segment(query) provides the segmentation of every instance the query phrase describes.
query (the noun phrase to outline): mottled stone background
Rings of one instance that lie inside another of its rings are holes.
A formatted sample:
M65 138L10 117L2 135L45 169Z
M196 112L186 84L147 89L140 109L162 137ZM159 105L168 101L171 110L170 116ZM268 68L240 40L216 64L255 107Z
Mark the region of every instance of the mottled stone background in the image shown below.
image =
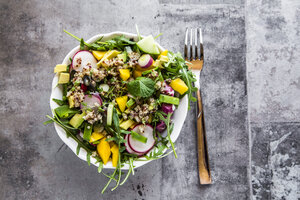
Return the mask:
M248 199L299 199L300 182L299 178L300 100L300 0L175 0L135 1L131 0L87 1L38 1L0 0L0 7L0 93L0 199L138 199L189 199L231 199L235 200ZM71 152L58 137L52 125L45 126L41 123L46 120L45 115L51 113L48 102L50 96L53 67L62 61L66 54L78 43L63 32L63 28L83 38L89 38L95 34L116 31L135 32L135 24L139 25L140 30L144 35L164 33L158 40L163 46L174 51L182 51L185 27L202 27L204 31L205 65L202 76L202 85L213 182L212 186L200 186L197 172L195 122L195 105L190 111L176 145L178 150L178 160L172 156L156 161L136 170L136 174L129 179L127 183L113 192L107 191L103 196L100 193L107 180L104 176L99 175L95 167L90 167Z

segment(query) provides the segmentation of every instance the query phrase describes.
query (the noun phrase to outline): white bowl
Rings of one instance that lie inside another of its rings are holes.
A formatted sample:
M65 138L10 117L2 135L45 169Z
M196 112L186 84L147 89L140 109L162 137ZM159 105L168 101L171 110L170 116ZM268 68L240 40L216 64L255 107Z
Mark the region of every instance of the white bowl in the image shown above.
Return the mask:
M173 117L174 127L171 137L172 141L175 142L179 135L187 114L188 106L188 99L186 94L180 101L179 107L175 110ZM63 95L62 88L58 83L58 75L55 75L52 84L52 91L50 99L50 105L53 115L53 111L58 105L51 99L55 98L61 100ZM71 138L72 137L67 138L66 133L60 126L55 123L54 125L58 135L67 146L76 154L77 142ZM86 41L89 43L93 42L101 37L103 37L102 41L105 41L119 35L123 35L129 38L134 38L134 40L137 40L137 36L138 35L124 32L111 32L113 33L101 34L97 35ZM75 53L80 50L80 45L71 50L63 60L62 64L70 64L69 58L72 58ZM79 153L77 156L81 159L86 161L87 153L82 147ZM134 161L133 165L137 168L151 161ZM102 168L114 168L110 161ZM96 159L91 156L91 162L93 165L97 166L100 164L96 164ZM161 52L165 49L158 44L157 45ZM125 164L122 169L129 169L129 165Z

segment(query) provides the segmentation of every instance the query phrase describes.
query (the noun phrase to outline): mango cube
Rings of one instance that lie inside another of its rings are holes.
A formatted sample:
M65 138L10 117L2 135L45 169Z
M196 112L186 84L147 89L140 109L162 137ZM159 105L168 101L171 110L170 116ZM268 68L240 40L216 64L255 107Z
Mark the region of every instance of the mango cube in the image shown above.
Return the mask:
M97 64L98 67L102 66L104 67L108 67L106 63L104 62L107 60L109 60L115 57L122 52L115 50L110 50L106 52L102 58Z
M121 112L125 112L124 111L126 107L126 105L128 98L128 96L124 95L126 96L117 97L116 100L117 103Z
M142 76L142 71L136 70L134 70L133 73L133 77L136 78Z
M162 52L161 53L158 58L160 58L162 56L167 56L168 52L168 50L166 50Z
M101 133L97 132L93 132L91 135L89 143L92 143L99 140L103 138L105 136Z
M130 76L130 70L128 69L119 69L121 79L124 81L128 80Z
M117 145L115 144L113 144L112 148L111 146L112 158L112 165L115 167L117 167L119 156L119 149Z
M174 90L178 92L182 95L187 91L188 91L188 88L184 81L179 78L175 78L177 79L172 80L170 84L170 85Z
M108 51L92 51L92 53L97 60L101 60L107 52Z
M110 147L109 142L106 141L106 137L104 137L97 146L97 151L101 158L104 164L106 164L107 163L109 159L111 154L111 150Z

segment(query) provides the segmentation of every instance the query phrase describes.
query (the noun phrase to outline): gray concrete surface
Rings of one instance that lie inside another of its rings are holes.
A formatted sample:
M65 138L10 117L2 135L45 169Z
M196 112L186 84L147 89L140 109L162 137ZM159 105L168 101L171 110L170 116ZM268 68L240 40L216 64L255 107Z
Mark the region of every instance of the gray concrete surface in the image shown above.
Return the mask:
M300 2L295 0L259 0L255 1L233 0L185 0L133 1L129 0L119 1L33 1L1 0L0 5L0 89L1 93L0 98L0 199L168 199L299 199L299 152L300 76ZM99 194L107 179L97 173L96 168L90 167L62 144L52 125L46 126L42 125L50 111L48 102L50 94L53 67L62 61L66 54L78 43L63 32L63 28L83 38L89 38L93 35L117 30L135 32L135 24L139 25L140 30L144 35L164 33L158 40L163 46L175 51L182 51L185 26L200 26L204 28L205 65L202 82L212 173L214 184L210 186L200 186L198 182L195 135L195 105L190 111L176 145L178 150L178 160L172 156L156 161L136 170L136 174L129 179L127 183L113 192L108 191L103 195Z

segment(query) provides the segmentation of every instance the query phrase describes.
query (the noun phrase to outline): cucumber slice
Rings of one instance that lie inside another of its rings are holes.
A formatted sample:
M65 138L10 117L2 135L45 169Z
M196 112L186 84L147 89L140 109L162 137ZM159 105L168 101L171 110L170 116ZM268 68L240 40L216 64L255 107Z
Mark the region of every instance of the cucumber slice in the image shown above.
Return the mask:
M179 105L179 98L166 95L160 94L159 101L162 103L166 103L175 105Z
M160 52L157 46L156 45L154 38L153 39L152 35L150 35L137 42L137 45L143 52L151 54L160 54Z
M134 98L133 100L132 98L128 100L126 104L127 107L129 108L135 104Z
M94 126L88 123L85 123L84 131L83 135L83 139L87 141L89 141L92 133L93 127Z
M112 124L113 111L114 105L111 103L110 103L107 110L107 125L109 126L113 125Z

